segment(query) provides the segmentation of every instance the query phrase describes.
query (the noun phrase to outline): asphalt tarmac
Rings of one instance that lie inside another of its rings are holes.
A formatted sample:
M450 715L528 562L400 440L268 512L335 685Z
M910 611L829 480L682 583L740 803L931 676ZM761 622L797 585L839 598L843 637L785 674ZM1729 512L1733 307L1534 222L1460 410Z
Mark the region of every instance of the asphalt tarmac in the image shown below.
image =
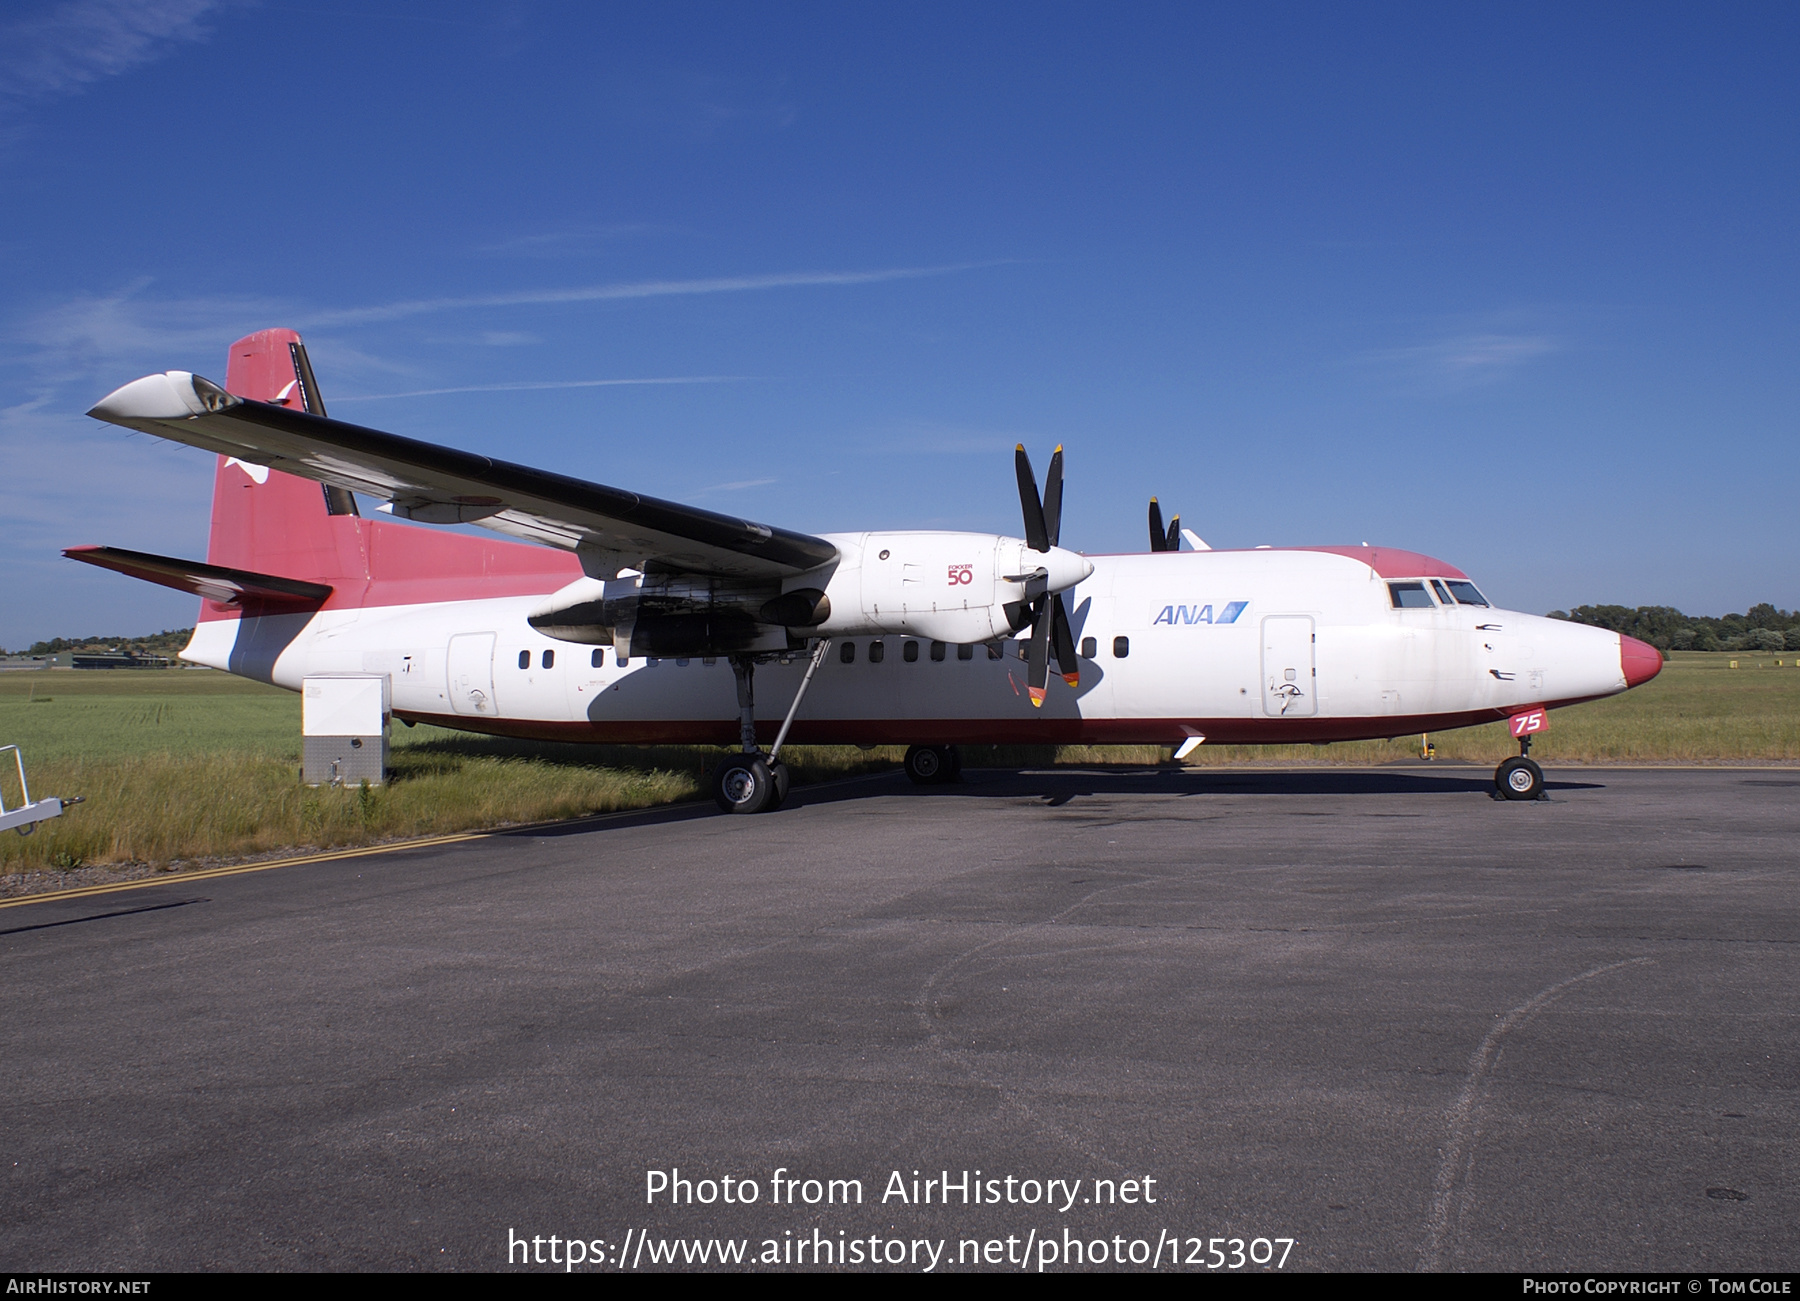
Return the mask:
M1285 1270L1791 1270L1799 1256L1800 770L1552 770L1547 802L1495 802L1485 769L967 773L961 786L916 789L895 775L800 791L780 813L746 818L690 807L393 853L0 909L1 1269L15 1270L505 1269L561 1269L578 1241L582 1268L643 1269L705 1249L804 1265L1024 1269L1140 1263L1203 1272L1280 1256Z

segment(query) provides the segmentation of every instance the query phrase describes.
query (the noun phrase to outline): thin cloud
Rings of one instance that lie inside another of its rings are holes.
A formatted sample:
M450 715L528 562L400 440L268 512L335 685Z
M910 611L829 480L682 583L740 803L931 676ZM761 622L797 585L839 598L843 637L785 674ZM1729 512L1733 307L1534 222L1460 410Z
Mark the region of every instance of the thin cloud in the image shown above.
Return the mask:
M589 253L609 241L663 232L666 228L647 223L614 223L573 227L568 229L519 236L477 248L477 253L502 257L553 258Z
M1558 350L1558 340L1544 334L1465 333L1431 343L1367 353L1363 359L1379 368L1394 371L1410 379L1456 389L1464 389L1489 385L1509 377L1528 363Z
M431 313L482 308L548 305L746 292L793 287L862 285L943 275L991 264L967 263L854 272L805 272L679 280L654 280L458 297L406 300L388 304L318 313L305 318L307 324L317 326L350 325L394 320Z
M200 19L222 7L221 0L68 0L0 30L0 91L17 100L76 93L93 83L160 59L180 43L200 41L212 35Z
M371 401L471 393L555 390L605 387L704 384L733 382L746 378L741 376L680 376L674 377L624 378L572 381L525 382L451 387L403 392L331 397L333 403Z
M693 491L689 496L698 497L712 494L736 492L774 484L780 481L775 478L760 478L750 480L726 482L701 488Z

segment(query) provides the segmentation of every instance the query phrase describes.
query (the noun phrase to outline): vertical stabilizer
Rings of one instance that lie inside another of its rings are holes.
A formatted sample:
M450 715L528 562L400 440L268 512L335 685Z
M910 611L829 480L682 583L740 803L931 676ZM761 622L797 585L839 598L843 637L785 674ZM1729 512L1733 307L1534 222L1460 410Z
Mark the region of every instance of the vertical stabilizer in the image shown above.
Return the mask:
M354 500L349 493L235 458L220 456L217 460L208 563L327 584L343 589L358 589L368 578L363 534L356 525ZM290 329L268 329L244 337L230 347L225 388L237 396L323 414L323 407L300 336ZM218 609L208 602L201 618L235 617L238 611Z

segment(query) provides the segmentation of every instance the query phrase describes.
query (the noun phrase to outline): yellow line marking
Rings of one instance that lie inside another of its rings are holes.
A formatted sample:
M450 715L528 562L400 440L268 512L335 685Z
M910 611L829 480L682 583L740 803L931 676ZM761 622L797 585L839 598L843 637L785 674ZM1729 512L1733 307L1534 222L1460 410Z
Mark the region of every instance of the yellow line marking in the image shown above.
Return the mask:
M167 874L125 881L22 896L0 901L0 909L52 901L74 899L156 886L170 885L264 871L278 868L385 854L407 850L445 845L483 838L495 833L475 832L426 838L375 846L346 849L296 857Z

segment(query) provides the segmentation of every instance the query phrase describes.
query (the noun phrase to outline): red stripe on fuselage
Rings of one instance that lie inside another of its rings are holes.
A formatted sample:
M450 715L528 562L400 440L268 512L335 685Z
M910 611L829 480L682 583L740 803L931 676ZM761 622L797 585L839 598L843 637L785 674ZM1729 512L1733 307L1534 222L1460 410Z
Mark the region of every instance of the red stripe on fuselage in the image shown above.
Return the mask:
M1313 744L1391 738L1460 729L1504 720L1513 710L1492 708L1443 714L1352 718L1112 719L796 719L787 741L798 744L939 745L1125 744L1178 745L1198 733L1211 745ZM530 740L607 744L737 745L737 719L541 721L395 711L400 718L456 730ZM764 718L757 723L759 740L772 743L781 720ZM1554 708L1600 697L1586 697L1550 702L1541 707Z

